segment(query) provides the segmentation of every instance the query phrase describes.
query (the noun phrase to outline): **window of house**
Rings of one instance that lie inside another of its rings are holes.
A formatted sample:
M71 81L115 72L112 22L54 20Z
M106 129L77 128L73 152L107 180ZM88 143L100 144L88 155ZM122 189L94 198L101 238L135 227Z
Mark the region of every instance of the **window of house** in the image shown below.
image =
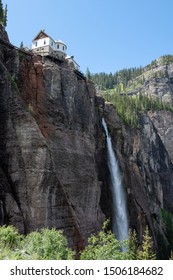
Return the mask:
M51 42L51 46L53 46L53 42Z
M44 40L44 44L46 44L46 40Z
M59 49L59 43L57 46L57 49Z
M37 42L35 42L35 46L37 46Z
M63 51L65 49L64 45L63 47Z

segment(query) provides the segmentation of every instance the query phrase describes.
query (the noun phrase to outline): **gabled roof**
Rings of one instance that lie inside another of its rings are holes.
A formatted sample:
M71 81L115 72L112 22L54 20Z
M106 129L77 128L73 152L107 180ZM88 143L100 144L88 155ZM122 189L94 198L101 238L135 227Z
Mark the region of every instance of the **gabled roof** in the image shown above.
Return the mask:
M43 38L47 38L48 37L52 39L53 40L44 30L40 30L40 32L36 35L32 41L33 41Z

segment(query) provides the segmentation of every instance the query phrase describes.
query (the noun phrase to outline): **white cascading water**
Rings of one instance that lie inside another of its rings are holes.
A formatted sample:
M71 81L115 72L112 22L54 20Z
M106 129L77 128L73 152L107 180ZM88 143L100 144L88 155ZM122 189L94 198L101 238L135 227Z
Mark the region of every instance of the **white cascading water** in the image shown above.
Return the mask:
M103 117L102 122L102 124L104 128L106 135L107 142L108 160L108 166L110 174L110 179L112 195L113 203L112 211L113 231L116 237L119 241L122 241L128 238L128 218L126 204L126 200L123 187L120 173L118 164L112 145L111 138L108 132L108 130L107 125Z

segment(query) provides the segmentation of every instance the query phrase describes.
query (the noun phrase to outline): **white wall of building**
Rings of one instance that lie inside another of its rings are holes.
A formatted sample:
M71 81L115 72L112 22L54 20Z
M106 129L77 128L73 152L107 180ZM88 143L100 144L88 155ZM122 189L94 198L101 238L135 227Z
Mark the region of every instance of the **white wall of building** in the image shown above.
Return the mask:
M51 39L47 37L48 38L43 38L36 40L33 42L32 43L32 49L33 49L46 46L51 44L50 40L51 42L52 40Z
M66 53L67 47L63 42L59 40L60 41L55 41L55 49L53 50L57 51L60 51L64 53Z
M35 40L32 41L32 49L34 53L44 56L53 55L59 57L65 58L67 61L70 67L72 67L72 68L80 71L80 67L76 62L74 59L74 56L67 56L66 52L67 50L67 46L60 40L54 40L45 33L43 30L41 35L42 36L40 36L40 32L35 38L39 38L39 37L44 36L46 37Z
M53 51L57 52L61 52L65 54L66 54L67 46L61 41L55 41L48 37L47 38L43 38L36 40L32 42L32 48L33 50L41 47L50 46L53 50Z

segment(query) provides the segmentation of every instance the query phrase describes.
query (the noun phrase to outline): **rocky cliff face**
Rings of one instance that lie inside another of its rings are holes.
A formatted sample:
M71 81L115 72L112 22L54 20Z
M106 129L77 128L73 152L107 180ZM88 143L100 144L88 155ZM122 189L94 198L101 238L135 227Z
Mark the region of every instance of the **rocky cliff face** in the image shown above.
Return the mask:
M79 77L66 62L46 60L41 57L19 52L8 45L1 44L0 49L0 189L0 224L13 224L22 232L26 233L44 227L63 229L71 245L79 250L83 248L90 234L100 230L104 219L111 216L111 196L109 188L109 174L107 166L106 141L101 122L102 116L106 119L112 139L113 145L119 161L127 196L130 226L136 229L140 240L146 225L149 225L150 231L154 239L156 248L159 246L157 235L161 235L166 245L168 244L161 215L161 208L165 208L172 213L173 188L172 151L172 122L173 114L169 112L149 112L140 116L140 129L132 129L124 125L111 104L105 104L103 99L95 94L95 89L93 83ZM1 37L8 43L8 36L1 30Z
M169 55L168 56L164 56L159 58L154 61L149 65L145 67L143 73L139 76L131 81L130 80L129 89L129 94L140 94L145 95L152 98L159 98L161 101L166 102L173 104L173 56ZM130 88L134 88L132 92L130 92Z
M166 249L168 245L168 241L165 235L165 225L162 219L161 209L165 209L172 214L173 210L172 206L173 196L173 173L172 156L171 141L172 143L171 130L173 113L162 111L151 113L141 114L140 121L140 129L130 128L124 125L111 104L106 104L104 113L110 129L110 132L117 157L118 157L122 174L124 185L126 189L129 215L130 227L136 229L140 238L144 232L146 225L149 226L157 250L162 254L159 241L160 235Z
M80 79L66 63L48 61L43 62L41 57L34 57L11 50L12 59L9 66L2 45L1 50L2 60L0 65L1 81L0 87L1 91L0 102L0 128L1 132L0 151L1 178L0 182L1 218L1 223L14 224L23 232L29 232L38 228L47 227L54 227L63 229L68 239L70 244L80 249L84 246L89 235L101 228L104 217L99 204L101 191L98 176L98 169L96 158L101 148L99 139L102 133L99 123L99 100L95 95L94 85L84 79ZM8 46L5 46L5 52L9 51Z

